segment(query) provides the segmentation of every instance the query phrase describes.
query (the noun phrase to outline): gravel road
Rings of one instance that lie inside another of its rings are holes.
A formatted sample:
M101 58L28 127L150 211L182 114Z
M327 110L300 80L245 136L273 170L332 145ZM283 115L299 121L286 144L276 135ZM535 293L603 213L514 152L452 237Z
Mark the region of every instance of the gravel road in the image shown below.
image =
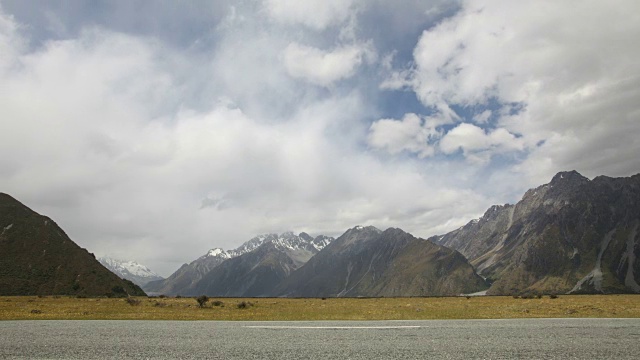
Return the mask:
M488 359L520 358L569 359L637 359L640 352L640 319L529 319L523 320L388 321L292 322L138 321L0 321L0 358L94 359L110 358L253 359L459 359L465 358Z

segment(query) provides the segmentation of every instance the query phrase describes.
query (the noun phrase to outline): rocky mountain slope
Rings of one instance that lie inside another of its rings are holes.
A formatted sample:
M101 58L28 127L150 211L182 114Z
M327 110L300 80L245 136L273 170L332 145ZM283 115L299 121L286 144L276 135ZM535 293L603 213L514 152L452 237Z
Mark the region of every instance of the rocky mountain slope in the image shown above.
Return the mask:
M273 268L276 274L267 275L279 277L281 273L275 268L282 267L287 268L284 274L288 275L289 271L300 266L334 239L321 235L314 238L305 233L297 235L289 232L280 235L276 234L265 234L253 238L234 250L225 251L219 248L212 249L208 253L188 264L185 264L167 279L148 283L144 288L151 293L170 295L199 295L204 294L213 295L254 293L257 289L243 283L233 284L226 283L221 279L241 278L247 281L266 269L260 266L268 263L273 264ZM204 280L204 277L225 262L225 266ZM270 251L263 250L254 254L253 253L266 244ZM277 266L274 257L278 257L281 262ZM227 266L225 260L234 259ZM227 296L254 296L252 295L223 295ZM234 275L224 275L226 271Z
M399 229L388 229L383 232L371 226L367 227L358 226L349 230L293 273L276 288L275 294L281 296L321 297L346 296L429 296L456 295L480 291L487 288L484 280L476 274L473 268L460 253L413 236Z
M0 295L58 295L109 296L146 295L141 289L131 282L120 278L108 270L97 261L93 255L73 242L57 224L49 218L38 214L7 194L0 193Z
M624 178L613 178L602 176L589 180L575 171L558 173L550 183L528 191L516 205L493 206L481 218L473 221L459 229L445 235L431 238L434 242L457 250L467 257L481 275L493 283L488 294L507 294L527 292L574 293L597 293L640 292L640 261L635 260L640 256L640 245L638 239L640 219L640 175Z
M97 259L102 265L120 277L131 281L139 286L145 286L149 281L163 280L163 278L144 265L134 261L128 260L127 261L115 259L108 257L102 257Z

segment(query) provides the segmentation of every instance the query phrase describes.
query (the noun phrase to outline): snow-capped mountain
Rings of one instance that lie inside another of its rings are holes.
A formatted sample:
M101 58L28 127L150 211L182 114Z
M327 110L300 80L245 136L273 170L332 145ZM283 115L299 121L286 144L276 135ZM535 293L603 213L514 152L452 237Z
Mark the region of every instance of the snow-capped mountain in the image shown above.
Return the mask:
M266 296L272 293L275 286L310 260L334 239L326 236L312 237L305 233L297 235L291 232L286 232L282 234L269 234L261 235L252 239L239 248L228 253L235 256L209 271L201 280L185 291L186 295L195 295L204 294L212 296L230 296L234 297L251 296ZM218 256L223 255L216 251L211 251Z
M150 282L143 288L149 293L154 294L177 295L188 295L193 291L197 283L207 274L227 260L237 258L246 254L252 253L265 244L270 244L279 251L285 253L287 258L292 262L289 267L296 268L302 265L331 242L333 238L321 235L314 238L304 232L296 235L292 232L286 232L282 234L267 234L259 235L246 242L235 249L226 251L220 248L214 248L189 264L185 264L165 280Z
M321 250L331 242L333 238L328 236L320 235L315 238L303 232L296 236L293 232L287 232L280 234L265 234L257 236L246 242L236 249L225 251L220 248L213 248L200 259L211 257L216 257L224 259L230 259L253 251L263 244L271 242L278 248L283 250L314 249L316 253Z
M122 278L129 280L140 286L145 286L148 282L158 280L164 279L144 265L137 262L128 260L129 261L115 259L108 257L102 257L98 259L101 264L114 273Z
M333 238L321 235L314 238L304 232L296 235L292 232L286 232L282 234L265 234L254 237L235 249L226 251L220 248L213 248L202 256L188 264L185 264L165 280L148 283L145 287L146 292L169 295L187 295L192 292L194 287L204 276L227 260L239 257L254 252L264 244L272 244L274 248L282 252L286 252L292 262L291 267L296 268L308 261L313 255L321 250L331 242Z

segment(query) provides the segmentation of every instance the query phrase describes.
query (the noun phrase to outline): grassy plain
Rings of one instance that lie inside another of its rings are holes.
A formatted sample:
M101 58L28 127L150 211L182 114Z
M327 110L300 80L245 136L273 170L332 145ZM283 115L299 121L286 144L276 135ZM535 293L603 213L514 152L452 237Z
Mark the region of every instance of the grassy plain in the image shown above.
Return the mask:
M512 318L563 318L578 317L601 318L640 318L640 295L562 295L555 299L549 297L525 299L502 296L423 298L334 298L320 299L258 298L248 299L228 298L212 299L201 309L194 298L151 298L143 297L131 298L139 301L138 305L131 305L125 299L109 298L37 297L0 297L0 320L66 319L73 320L402 320L425 319L489 319ZM243 308L236 306L243 301L254 304ZM216 300L223 303L212 306Z

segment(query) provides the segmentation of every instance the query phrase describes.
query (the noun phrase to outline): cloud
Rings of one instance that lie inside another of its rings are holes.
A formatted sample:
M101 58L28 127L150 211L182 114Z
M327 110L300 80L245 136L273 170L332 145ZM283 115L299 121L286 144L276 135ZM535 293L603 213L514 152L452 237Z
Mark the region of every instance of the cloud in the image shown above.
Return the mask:
M35 210L53 217L77 243L100 255L134 257L166 275L213 247L233 248L257 234L290 230L337 235L355 224L370 224L383 228L397 225L424 237L451 228L482 211L485 198L468 189L460 190L432 176L416 163L388 164L358 147L353 138L363 137L369 124L364 119L374 112L359 89L339 87L338 81L331 92L317 93L317 86L291 79L280 58L289 41L278 34L249 37L255 24L234 24L232 30L223 30L222 39L206 60L163 46L157 39L135 36L93 27L68 40L51 40L34 49L21 48L22 38L13 19L3 15L0 19L11 25L2 29L10 65L0 75L0 117L8 120L0 122L0 151L5 154L0 161L0 186ZM252 40L238 44L238 36ZM478 204L469 205L469 198L478 199ZM201 99L193 103L193 93ZM193 66L195 73L185 72Z
M565 3L550 1L514 4L507 1L466 1L459 12L432 28L424 31L414 50L414 68L399 69L384 85L388 88L411 87L426 107L466 109L481 108L480 113L469 115L483 128L487 107L495 118L495 127L503 129L502 138L508 143L513 141L509 134L518 134L518 146L506 147L519 150L524 145L530 151L523 163L515 168L533 183L545 181L556 171L575 168L592 177L598 174L629 175L640 170L640 159L632 155L640 152L640 145L632 138L639 130L637 97L640 87L640 65L636 60L640 53L634 43L640 34L640 26L635 17L630 15L639 9L635 1L618 1L615 6L605 6L596 1ZM452 136L445 135L443 150L450 151L462 142L460 130L467 130L464 138L471 147L458 146L469 154L492 143L492 133L465 125L452 129ZM605 161L613 157L617 161Z
M360 46L353 45L340 47L329 52L316 48L295 43L291 43L285 48L283 56L285 66L289 75L295 78L303 79L311 83L323 86L328 86L337 81L353 76L356 70L361 64L364 58L370 51L366 45Z
M492 155L512 151L522 151L524 147L522 140L502 128L487 132L481 128L475 125L467 123L462 123L457 126L445 134L439 144L440 148L444 154L452 154L461 150L466 158L472 162L477 163L485 163L489 161Z
M402 120L388 119L382 119L375 122L371 125L368 140L368 144L373 148L385 150L391 154L398 154L404 151L417 154L421 158L428 157L434 155L434 147L430 144L430 140L439 136L439 132L433 128L424 127L424 120L415 114L411 113L405 115Z
M303 2L294 0L264 0L264 7L271 18L282 23L295 25L300 24L316 30L323 30L329 26L339 24L344 22L354 10L355 0L308 0Z
M640 170L638 128L638 22L631 17L638 5L622 0L617 7L590 1L571 4L552 2L535 3L415 1L407 2L305 2L309 8L277 1L241 3L226 1L212 7L168 7L160 16L133 23L125 7L107 6L103 14L87 3L68 13L48 2L45 10L8 2L15 17L0 13L0 154L0 187L35 209L54 218L79 244L100 255L137 258L166 275L213 247L233 248L258 233L292 230L335 235L356 224L399 227L423 237L448 231L481 214L491 204L515 201L527 187L547 182L554 171L574 168L588 175L628 175ZM56 34L47 29L56 18L67 27Z

